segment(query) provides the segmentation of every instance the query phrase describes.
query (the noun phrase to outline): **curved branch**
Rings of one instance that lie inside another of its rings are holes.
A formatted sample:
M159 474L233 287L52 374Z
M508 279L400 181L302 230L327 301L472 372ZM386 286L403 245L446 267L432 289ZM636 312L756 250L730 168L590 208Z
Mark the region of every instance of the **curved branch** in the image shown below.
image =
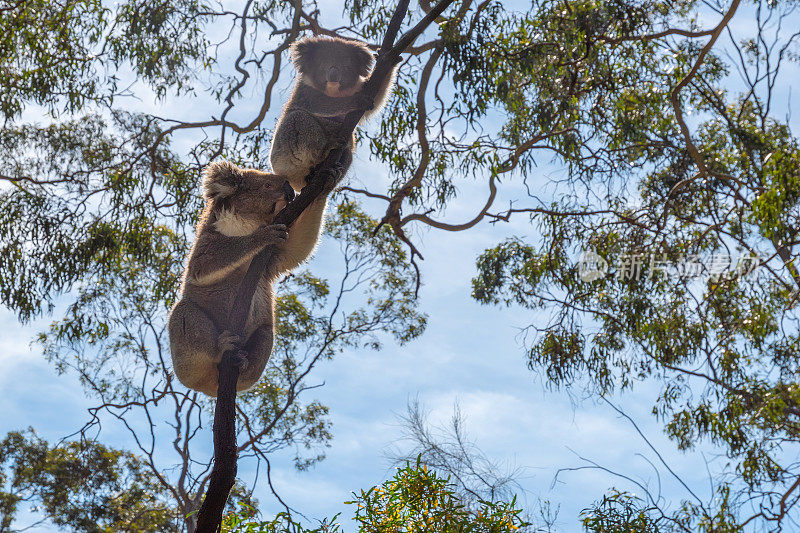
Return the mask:
M288 36L279 46L272 51L267 53L257 61L258 66L268 54L274 54L272 74L266 85L264 97L258 113L248 124L243 125L227 120L227 114L234 105L232 99L234 94L239 91L249 77L249 73L240 67L238 59L236 69L244 74L242 79L229 93L225 99L229 104L223 111L221 117L203 121L189 122L180 122L172 120L158 119L167 123L172 122L177 123L161 131L151 145L150 151L154 150L166 137L177 131L188 129L201 129L209 127L222 127L222 136L218 150L212 159L221 153L224 139L225 129L229 129L238 134L248 133L260 126L271 107L271 98L273 89L279 79L281 67L282 54L298 37L301 28L299 7L295 12L291 27L288 31ZM241 39L244 39L246 27L243 19ZM243 51L240 39L240 59Z
M376 193L373 193L365 189L360 189L349 186L343 186L338 189L344 191L349 191L357 194L361 194L371 198L381 199L387 201L387 202L391 200L388 196Z
M462 231L477 225L485 216L493 216L497 219L502 217L488 214L488 211L492 206L497 194L497 188L495 181L497 175L509 172L516 168L523 153L536 147L538 143L547 138L565 133L572 128L568 128L536 136L517 147L511 155L502 163L497 171L489 179L489 196L484 206L472 220L461 224L451 224L437 221L431 218L425 213L414 213L400 219L399 226L403 226L409 222L420 221L438 229L449 231ZM532 211L528 210L509 210L507 217L511 212Z
M420 221L438 229L455 232L468 229L476 225L486 216L488 211L491 207L495 199L497 191L495 180L497 175L493 174L490 178L489 185L490 192L486 204L472 220L461 224L450 224L437 221L432 219L425 214L419 213L411 214L405 217L400 222L401 227L411 221Z
M713 35L716 30L716 27L709 30L692 31L679 28L669 28L660 32L649 34L625 37L611 38L600 36L599 40L608 44L619 44L625 42L637 41L646 42L659 39L673 35L677 35L689 38L698 38Z
M689 152L698 167L699 173L692 180L700 176L712 175L716 177L725 177L715 173L709 172L702 155L692 141L691 132L685 121L679 97L680 91L688 85L699 70L705 58L713 47L721 33L731 20L740 4L740 0L734 0L720 22L711 32L711 38L701 50L695 62L689 72L671 91L670 98L675 115ZM683 181L670 191L670 195L674 194L676 187L686 185Z

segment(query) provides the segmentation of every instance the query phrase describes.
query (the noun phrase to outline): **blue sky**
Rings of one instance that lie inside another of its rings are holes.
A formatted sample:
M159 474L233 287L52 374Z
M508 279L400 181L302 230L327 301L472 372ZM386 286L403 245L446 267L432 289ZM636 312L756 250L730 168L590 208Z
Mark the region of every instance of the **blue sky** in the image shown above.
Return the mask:
M296 472L287 453L272 460L274 485L287 502L310 517L329 517L341 511L347 527L350 511L343 503L353 491L369 487L391 476L393 466L386 456L393 446L404 446L398 418L410 400L417 399L429 409L432 423L447 423L456 401L465 417L468 434L490 459L520 468L521 500L535 513L537 498L547 499L559 509L558 531L579 531L578 513L612 486L637 492L635 485L595 468L562 473L554 484L558 469L587 466L585 459L643 482L675 503L690 496L662 466L631 424L607 405L582 398L580 386L573 391L549 391L537 374L527 368L521 330L537 318L531 311L480 306L469 297L476 255L511 234L534 242L536 232L523 216L508 224L481 223L467 232L450 233L416 228L412 233L424 256L421 309L429 315L428 331L419 339L401 348L388 341L381 352L349 351L315 369L312 379L327 384L312 394L331 408L334 438L326 460L307 472ZM53 441L71 434L86 421L89 403L73 375L57 376L30 340L58 314L22 327L10 312L0 309L0 391L0 434L32 425L43 438ZM716 457L710 449L681 455L664 436L649 411L658 388L645 383L634 392L611 399L633 417L673 470L704 498L709 494L708 462L713 473L724 469L724 458ZM459 183L459 198L446 211L445 220L458 223L472 218L485 201L486 184L480 181ZM136 87L136 109L193 118L209 101L185 99L154 105L146 87ZM360 149L348 182L378 191L388 183L385 170ZM323 241L310 269L331 276L339 268L335 242ZM503 206L512 198L526 198L520 180L504 183L495 206ZM527 177L534 188L564 170L546 164ZM258 90L252 90L238 106L234 118L250 116L259 103ZM127 435L110 425L101 437L105 443L130 448ZM280 510L271 503L262 475L255 489L266 514ZM252 464L244 460L239 475L247 482L254 476ZM276 105L265 123L269 124L288 93L275 91ZM321 11L337 17L341 7L322 2ZM54 531L43 526L29 531ZM205 428L210 450L211 430ZM658 467L660 480L650 462Z

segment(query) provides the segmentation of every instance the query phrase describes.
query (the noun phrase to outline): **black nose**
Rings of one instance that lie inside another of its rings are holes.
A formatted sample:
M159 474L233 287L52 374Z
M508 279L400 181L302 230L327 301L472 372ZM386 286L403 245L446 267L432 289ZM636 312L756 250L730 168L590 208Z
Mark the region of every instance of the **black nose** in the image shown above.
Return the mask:
M284 182L284 183L282 188L286 199L289 203L290 202L295 198L295 192L288 181Z
M329 70L327 76L327 81L336 83L341 81L341 74L338 68L332 65Z

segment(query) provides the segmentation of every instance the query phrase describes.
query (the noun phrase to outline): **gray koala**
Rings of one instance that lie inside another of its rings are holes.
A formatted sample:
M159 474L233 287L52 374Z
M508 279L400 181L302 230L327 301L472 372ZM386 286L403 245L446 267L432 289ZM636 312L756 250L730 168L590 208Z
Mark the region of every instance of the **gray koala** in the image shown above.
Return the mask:
M294 192L285 177L253 169L243 169L224 161L210 164L203 173L203 193L206 205L197 227L196 238L189 255L183 279L181 298L170 312L168 327L173 365L176 376L185 386L215 397L218 386L218 364L225 350L234 349L241 368L236 390L243 390L252 386L261 375L271 354L274 334L274 299L272 285L280 275L293 269L309 257L317 244L326 204L326 196L335 186L341 175L334 176L322 195L301 214L289 230L283 225L271 224L275 216L294 196ZM253 298L243 338L239 338L224 329L239 286L253 257L267 245L279 246L280 252L277 260L267 268L260 280Z
M301 190L311 169L324 160L332 149L345 145L347 158L344 162L343 173L349 168L355 145L354 135L344 140L338 137L338 131L347 113L368 105L360 91L373 68L373 55L365 43L337 38L315 37L301 40L293 44L291 50L292 61L299 75L290 99L285 106L278 121L270 152L270 160L274 172L287 177L295 190ZM370 110L365 113L364 119L378 112L383 105L394 83L396 67L380 88Z

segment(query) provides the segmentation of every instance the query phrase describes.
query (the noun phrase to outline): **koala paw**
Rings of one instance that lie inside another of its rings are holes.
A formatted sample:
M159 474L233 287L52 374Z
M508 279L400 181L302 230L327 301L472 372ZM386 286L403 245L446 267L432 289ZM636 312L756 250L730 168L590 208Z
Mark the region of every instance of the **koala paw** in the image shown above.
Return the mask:
M345 133L339 132L333 136L333 141L331 144L332 149L342 148L346 149L350 146L353 141L353 135L351 132Z
M357 97L357 104L359 108L368 111L373 110L375 107L374 99L368 96L363 93L358 93L356 99Z
M241 341L239 336L232 334L229 330L225 330L218 335L217 344L217 355L213 362L220 362L224 353L228 351L234 351L236 352L241 351Z
M234 365L238 367L240 372L246 370L249 365L249 359L248 354L245 350L239 349L233 355L233 359Z
M288 239L288 230L286 225L282 224L274 224L260 227L258 231L260 239L261 238L265 245L275 245L282 244Z
M346 173L347 170L342 164L338 164L332 168L329 174L329 177L325 184L323 192L326 194L332 192L341 181Z

